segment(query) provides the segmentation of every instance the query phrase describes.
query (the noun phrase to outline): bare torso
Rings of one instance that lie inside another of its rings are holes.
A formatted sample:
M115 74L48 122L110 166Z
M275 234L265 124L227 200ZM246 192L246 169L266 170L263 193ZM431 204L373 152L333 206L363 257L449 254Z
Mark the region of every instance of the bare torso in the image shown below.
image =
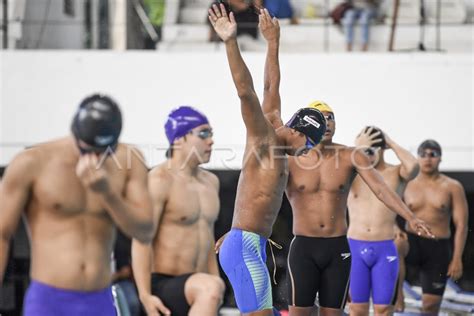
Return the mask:
M31 237L31 277L35 280L60 288L88 291L100 289L109 285L111 279L110 260L115 238L115 225L105 209L101 205L96 194L84 188L75 172L78 159L78 154L74 152L72 139L68 138L34 147L30 153L37 161L36 175L30 194L30 198L26 208L26 216ZM111 189L122 193L126 180L126 170L119 168L110 157L105 162L105 168L108 172ZM122 165L126 165L126 148L121 144L118 148L116 158Z
M238 184L232 227L256 233L268 238L271 234L273 225L275 221L282 202L283 193L288 179L287 163L287 159L284 151L275 147L281 146L277 141L276 134L273 129L267 138L259 140L255 139L248 139L244 157L243 165Z
M349 217L349 223L348 237L359 240L377 241L393 239L395 235L394 227L397 214L393 212L382 203L363 180L360 176L357 176L352 185L348 199ZM402 179L399 174L400 165L396 166L384 163L376 168L382 176L384 180L391 190L395 191L399 196L403 196L403 191L405 190L407 182Z
M169 182L169 192L156 235L153 241L153 272L171 275L200 272L208 273L208 257L214 246L214 224L217 218L220 206L218 192L218 183L214 175L207 171L199 170L196 177L184 177L166 168L166 165L161 165L150 172L150 177L159 176Z
M346 215L347 199L351 184L355 174L355 169L352 164L351 157L353 149L342 145L334 144L331 149L325 149L321 151L322 156L315 150L311 150L307 155L289 158L289 165L290 175L286 192L293 211L293 234L302 236L315 237L335 237L345 235L347 231Z
M419 176L409 183L404 194L405 202L416 216L427 223L431 228L433 234L438 238L449 238L451 235L450 227L452 211L452 188L455 184L454 180L440 173L440 175L434 179L423 179ZM406 229L410 232L414 233L408 225Z

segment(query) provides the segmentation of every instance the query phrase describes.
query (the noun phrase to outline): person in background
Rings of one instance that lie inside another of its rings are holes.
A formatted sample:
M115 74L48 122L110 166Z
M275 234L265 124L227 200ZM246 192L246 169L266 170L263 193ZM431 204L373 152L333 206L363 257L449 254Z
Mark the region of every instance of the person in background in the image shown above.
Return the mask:
M145 8L145 10L152 25L158 35L158 39L154 40L147 35L145 42L145 49L155 49L158 42L160 42L162 38L162 27L164 19L165 9L165 0L143 0Z
M350 308L351 315L368 315L371 297L374 307L375 315L393 315L393 305L397 290L399 266L397 246L401 247L402 235L396 224L396 214L380 201L360 176L356 176L352 184L348 199L349 220L350 224L347 234L352 256L350 284L351 303ZM362 149L369 158L374 169L378 171L387 185L401 197L407 185L420 172L417 160L410 152L399 145L380 129L371 125L363 129L356 139L356 146ZM385 153L388 149L393 150L400 163L392 164L385 161Z
M351 7L344 13L343 23L345 30L346 35L347 51L352 51L353 47L354 35L354 26L357 21L359 21L362 31L362 51L367 51L369 42L369 32L370 24L372 20L376 15L377 8L380 0L349 0L345 2L348 2Z
M463 268L462 256L466 241L468 229L468 207L464 188L460 182L441 173L438 169L442 159L442 149L437 141L429 139L420 144L418 151L418 161L420 165L420 172L416 178L409 183L404 194L405 201L416 216L425 221L432 227L436 239L430 238L424 234L420 235L415 232L407 225L406 229L410 248L406 260L407 266L418 267L422 290L422 313L428 315L437 315L439 311L448 277L457 280L462 276ZM456 229L453 235L454 245L450 240L452 235L451 226L451 219Z
M293 24L298 24L298 20L296 16L292 5L289 0L265 0L264 3L265 8L269 11L270 15L279 19L290 19L290 23Z
M256 40L258 35L258 26L259 18L258 18L260 7L261 9L263 4L262 0L228 0L226 1L218 1L213 3L222 3L225 7L227 12L233 12L235 19L237 23L237 35L238 37L246 35ZM210 42L219 42L220 40L213 28L209 23L210 27Z
M116 311L110 285L112 276L110 255L113 249L117 228L146 244L151 243L156 229L152 221L153 217L151 200L147 188L147 169L143 161L143 155L133 147L119 142L122 126L122 116L118 103L106 95L96 94L83 98L71 122L71 133L67 136L37 145L21 152L10 162L3 177L0 191L0 280L3 279L11 239L22 216L25 218L29 232L31 252L30 282L23 305L23 316L46 315L57 316L116 316Z
M219 190L219 181L216 175L202 168L202 164L209 162L211 156L213 143L213 131L207 117L196 109L189 106L181 106L171 111L165 125L165 132L170 145L167 155L167 161L155 167L149 172L148 187L151 195L157 230L151 245L142 243L135 238L132 243L132 264L140 299L148 315L199 316L216 315L221 304L225 288L224 283L220 277L217 259L214 249L214 225L220 211Z

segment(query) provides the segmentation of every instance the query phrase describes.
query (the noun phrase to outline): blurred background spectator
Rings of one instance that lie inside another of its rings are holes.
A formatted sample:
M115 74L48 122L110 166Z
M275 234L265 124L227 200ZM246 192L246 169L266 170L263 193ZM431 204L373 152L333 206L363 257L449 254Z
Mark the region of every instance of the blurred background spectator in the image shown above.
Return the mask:
M145 49L155 49L157 44L162 38L162 26L164 21L165 5L165 0L143 0L144 5L146 12L151 24L155 30L158 36L157 40L152 39L148 34L145 38Z
M233 12L238 26L237 33L238 36L246 35L251 37L253 39L257 39L258 33L258 19L259 9L263 7L262 0L230 0L223 2L226 6L228 11L232 11ZM215 42L221 41L210 26L210 41Z
M347 51L352 51L353 47L354 37L354 26L358 21L361 27L362 43L362 51L367 51L369 42L369 34L370 24L376 15L377 8L379 4L379 0L350 0L345 2L351 6L345 13L343 19L343 23L345 28L346 36L347 47Z
M271 16L275 17L279 19L290 19L290 23L293 24L297 24L298 20L296 16L292 5L289 0L265 0L264 3L265 8L267 8L271 15Z

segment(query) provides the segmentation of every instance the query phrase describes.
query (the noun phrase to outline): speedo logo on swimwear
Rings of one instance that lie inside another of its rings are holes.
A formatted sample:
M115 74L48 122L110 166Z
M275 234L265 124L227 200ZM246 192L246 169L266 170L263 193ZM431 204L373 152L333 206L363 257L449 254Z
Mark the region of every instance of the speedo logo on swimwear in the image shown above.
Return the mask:
M385 258L389 261L387 262L392 262L396 260L397 260L397 256L388 256Z
M111 144L114 140L114 136L112 135L103 136L97 135L94 139L97 144L101 146L103 146Z
M438 289L442 288L446 285L443 283L441 283L433 282L432 284L433 288Z
M350 257L351 255L351 253L341 253L342 260L344 260Z
M303 119L305 121L319 129L321 125L310 117L308 116L304 116Z

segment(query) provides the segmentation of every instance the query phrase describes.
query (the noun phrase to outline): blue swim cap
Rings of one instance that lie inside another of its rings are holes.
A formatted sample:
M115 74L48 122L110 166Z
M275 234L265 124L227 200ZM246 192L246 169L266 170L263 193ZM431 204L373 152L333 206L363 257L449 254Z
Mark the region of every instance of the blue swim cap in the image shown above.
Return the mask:
M171 146L175 140L186 135L188 133L193 129L201 125L210 124L206 116L197 110L192 107L188 106L181 106L171 111L165 124L165 132Z

